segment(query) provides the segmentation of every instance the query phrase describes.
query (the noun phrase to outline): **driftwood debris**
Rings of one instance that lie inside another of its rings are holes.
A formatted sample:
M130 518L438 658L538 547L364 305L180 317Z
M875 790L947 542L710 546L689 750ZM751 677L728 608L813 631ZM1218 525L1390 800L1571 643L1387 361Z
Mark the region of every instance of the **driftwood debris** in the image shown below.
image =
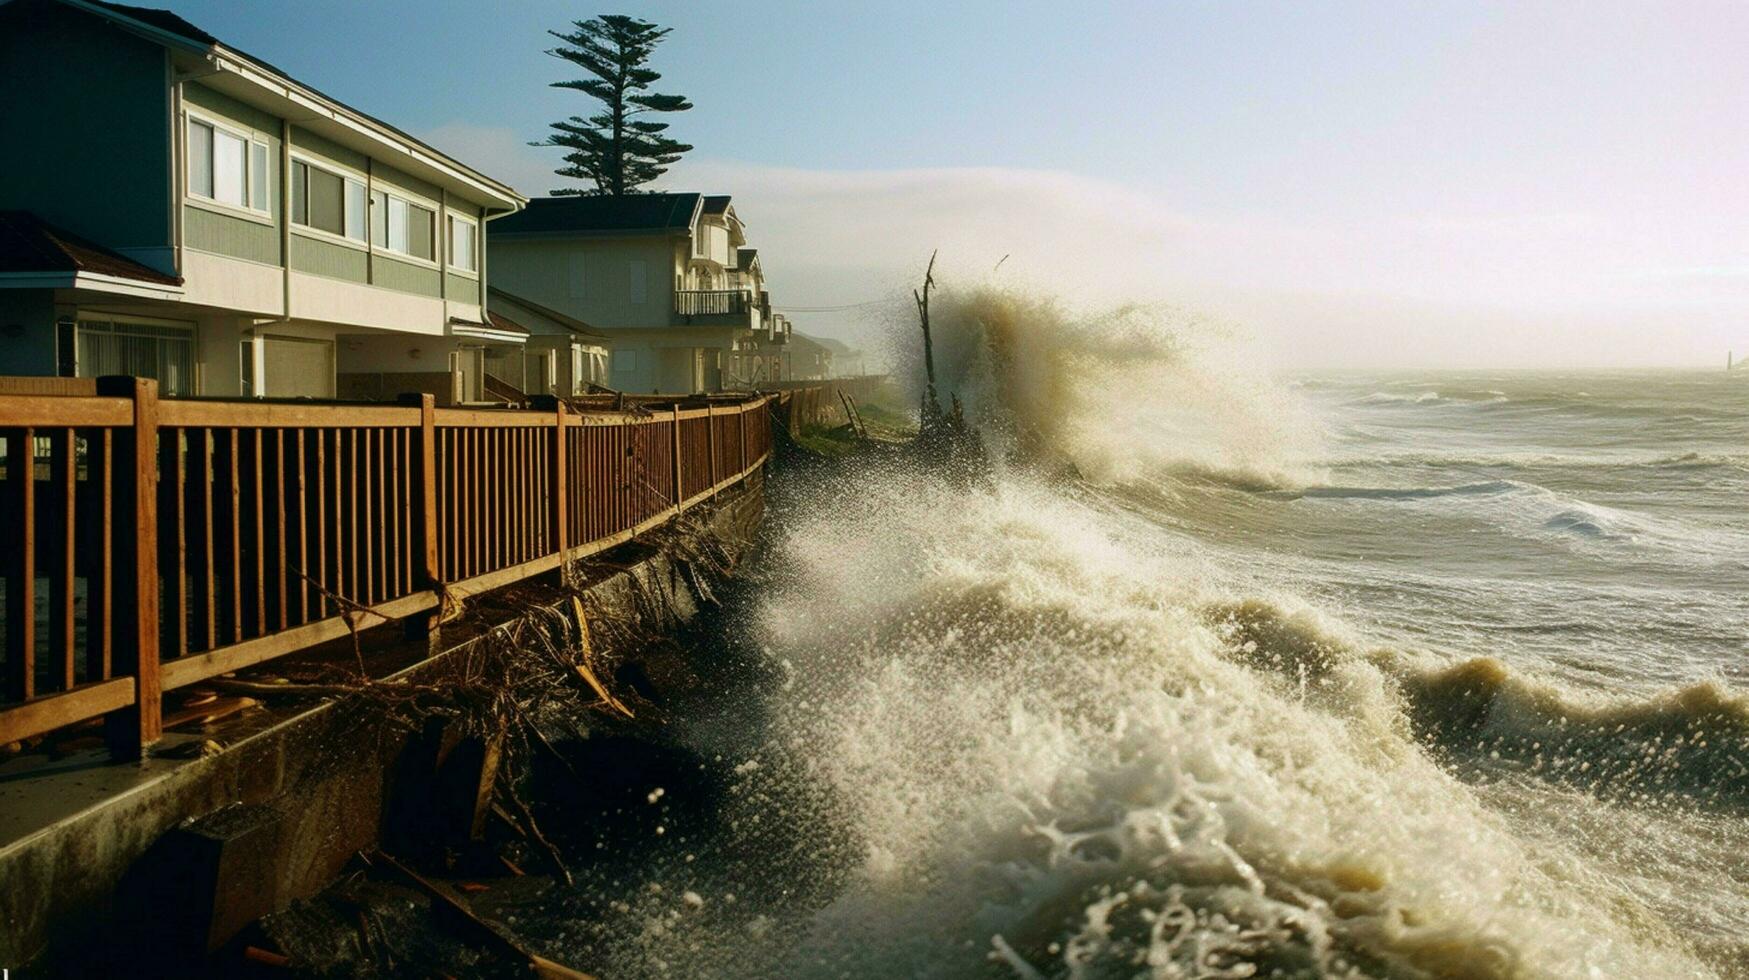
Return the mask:
M439 910L470 940L502 956L526 962L537 977L559 980L593 980L590 975L532 953L498 928L473 912L470 906L447 887L427 879L408 868L386 852L377 851L363 858L366 864L386 869L396 877L427 895L432 901L434 910Z

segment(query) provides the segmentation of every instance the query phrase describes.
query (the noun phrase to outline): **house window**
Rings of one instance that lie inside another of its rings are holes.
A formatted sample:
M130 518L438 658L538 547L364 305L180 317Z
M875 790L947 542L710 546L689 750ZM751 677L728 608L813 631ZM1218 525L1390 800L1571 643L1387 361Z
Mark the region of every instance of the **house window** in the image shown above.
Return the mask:
M194 332L191 326L131 319L80 319L76 326L76 370L79 377L100 377L106 375L127 375L158 380L162 396L185 396L194 394Z
M364 242L365 212L365 190L364 183L295 159L292 164L291 220L294 224Z
M371 240L374 245L387 251L431 261L435 260L435 211L386 192L376 191L371 194Z
M449 218L449 262L452 267L470 272L476 272L478 267L476 248L477 228L473 221L452 214Z
M388 225L386 247L391 251L404 253L408 252L408 203L400 198L387 198Z
M267 145L207 122L190 118L187 124L187 188L189 195L221 204L266 213L268 206L268 175Z
M407 204L407 250L410 255L428 260L435 260L435 211L415 204Z

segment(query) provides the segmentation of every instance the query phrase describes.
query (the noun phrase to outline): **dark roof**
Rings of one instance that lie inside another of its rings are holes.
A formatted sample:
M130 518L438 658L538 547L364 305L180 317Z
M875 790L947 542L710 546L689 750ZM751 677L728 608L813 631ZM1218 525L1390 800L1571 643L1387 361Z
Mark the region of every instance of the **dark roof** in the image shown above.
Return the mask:
M496 286L488 286L488 305L494 296L515 304L546 318L550 319L575 333L593 338L606 339L605 335L583 321L504 290Z
M752 247L742 247L737 249L737 263L736 268L741 271L749 270L757 256L757 249Z
M563 196L533 199L523 211L496 219L488 224L488 236L515 234L582 234L683 231L690 228L700 199L697 193L651 193L616 196L598 195Z
M161 30L207 45L219 43L217 38L202 30L169 10L134 6L97 0L87 0L93 5L136 20Z
M702 204L702 213L713 215L723 214L729 206L731 199L729 195L704 196Z
M0 211L0 272L38 272L91 273L168 286L181 286L183 279L153 269L111 250L48 224L29 211Z

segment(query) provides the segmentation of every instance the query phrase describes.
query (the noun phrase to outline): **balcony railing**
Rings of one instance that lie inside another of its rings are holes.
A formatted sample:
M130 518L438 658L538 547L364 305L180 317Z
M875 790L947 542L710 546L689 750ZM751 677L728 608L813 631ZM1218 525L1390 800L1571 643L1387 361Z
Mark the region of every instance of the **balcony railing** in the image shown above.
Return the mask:
M682 316L717 315L746 315L752 306L752 294L744 290L681 290L675 292L675 313Z

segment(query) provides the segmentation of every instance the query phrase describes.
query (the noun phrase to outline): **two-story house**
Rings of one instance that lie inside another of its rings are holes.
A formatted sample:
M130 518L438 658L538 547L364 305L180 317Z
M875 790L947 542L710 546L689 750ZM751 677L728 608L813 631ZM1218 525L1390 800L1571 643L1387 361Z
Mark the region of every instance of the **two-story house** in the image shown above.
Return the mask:
M769 339L772 324L763 273L729 197L681 193L650 193L619 196L576 196L535 199L524 210L490 225L494 284L518 296L583 321L605 336L610 353L608 385L622 391L680 393L720 390L734 381L746 342L761 335Z
M347 372L402 373L385 387L455 396L453 356L469 331L487 331L485 221L521 208L526 198L407 134L329 97L213 37L170 12L91 0L5 0L0 3L0 342L0 374L87 376L127 374L157 378L164 394L332 397Z

